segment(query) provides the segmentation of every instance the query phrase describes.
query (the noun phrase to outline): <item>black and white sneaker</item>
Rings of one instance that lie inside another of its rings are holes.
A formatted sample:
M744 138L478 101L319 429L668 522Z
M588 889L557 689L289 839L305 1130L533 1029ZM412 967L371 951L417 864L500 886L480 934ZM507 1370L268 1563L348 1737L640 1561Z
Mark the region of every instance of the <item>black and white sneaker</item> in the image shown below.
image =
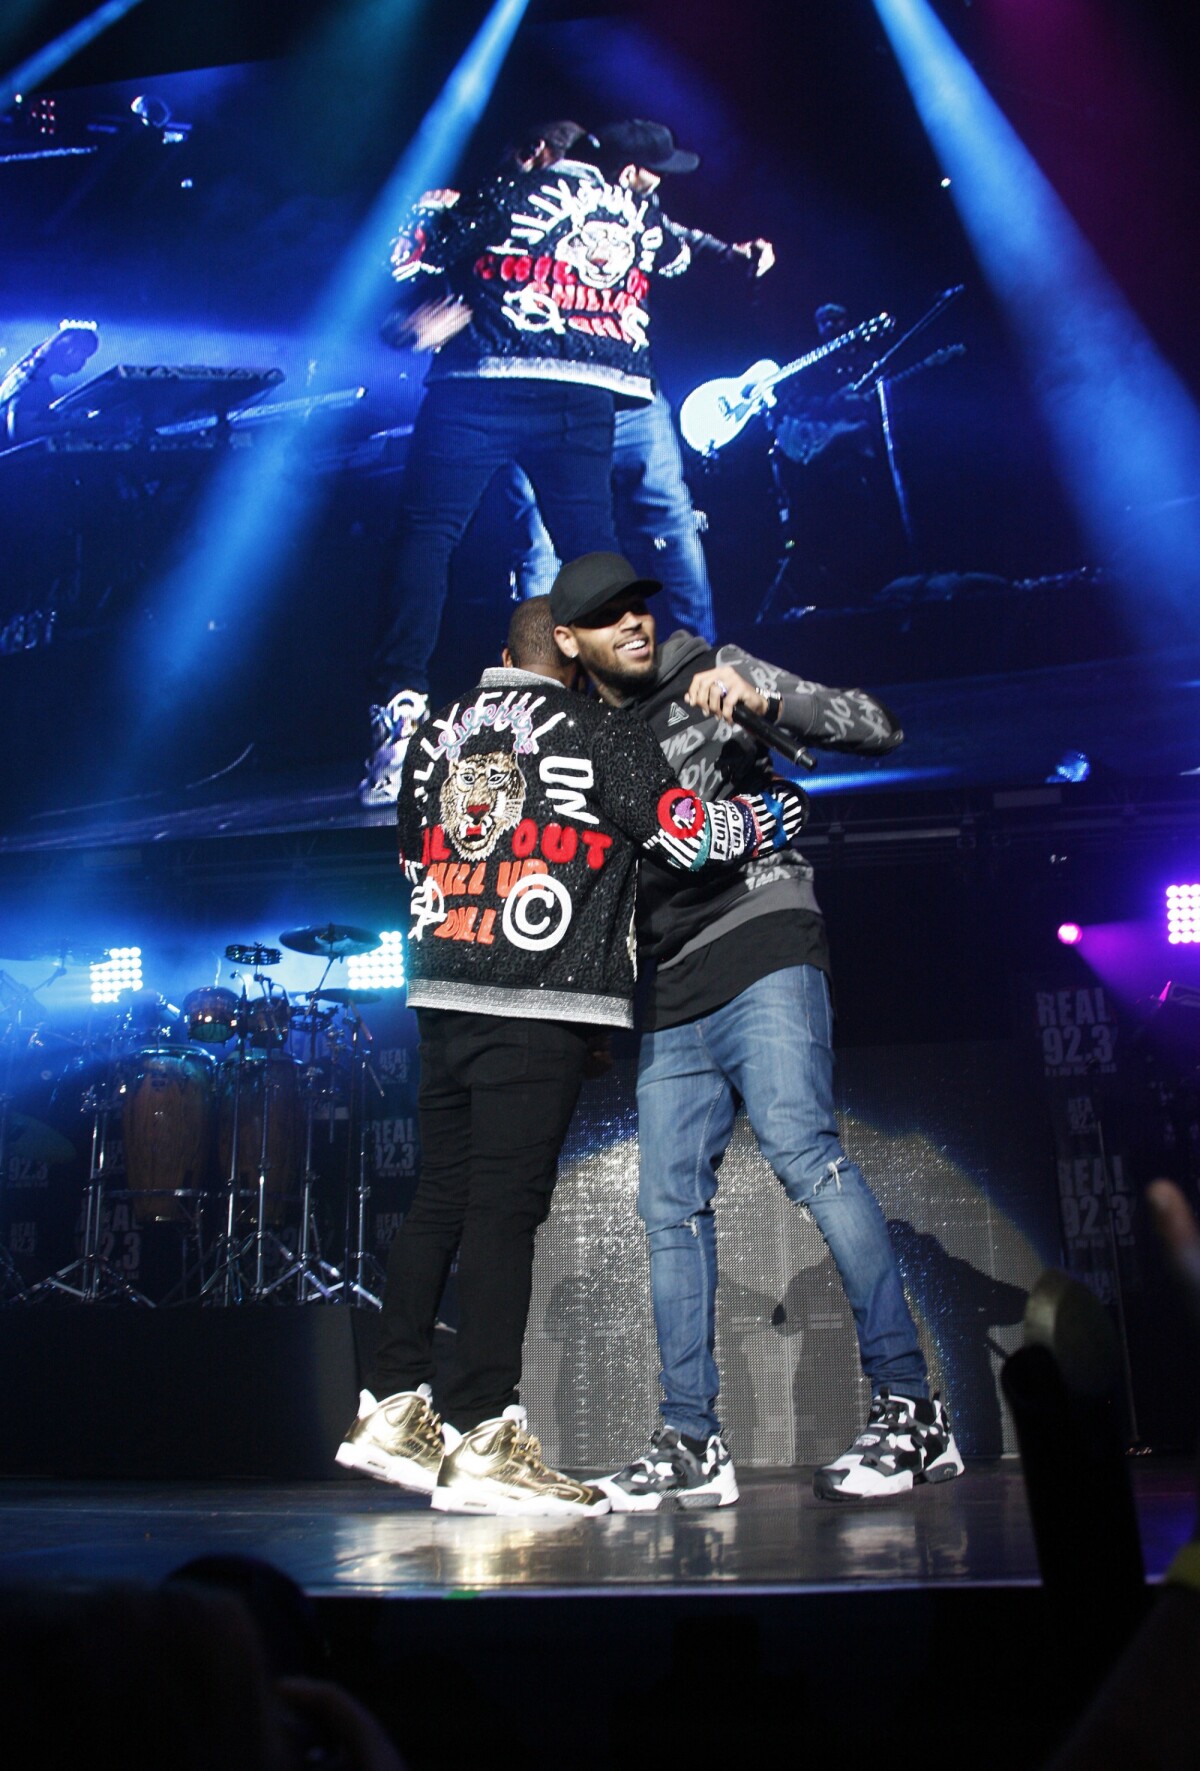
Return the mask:
M595 1485L610 1499L612 1512L636 1512L662 1509L706 1510L731 1505L739 1498L734 1466L727 1446L721 1434L712 1435L699 1456L686 1445L677 1430L666 1425L655 1432L647 1455L612 1475L595 1481Z
M429 713L428 696L416 690L401 690L385 705L373 705L370 710L371 738L372 751L365 764L366 773L359 785L359 802L368 807L394 804L398 798L403 763L409 741Z
M885 1388L872 1401L868 1423L845 1452L815 1472L812 1486L817 1497L833 1500L870 1499L909 1492L916 1483L937 1483L961 1475L964 1465L953 1436L947 1412L939 1399L914 1399L892 1394Z

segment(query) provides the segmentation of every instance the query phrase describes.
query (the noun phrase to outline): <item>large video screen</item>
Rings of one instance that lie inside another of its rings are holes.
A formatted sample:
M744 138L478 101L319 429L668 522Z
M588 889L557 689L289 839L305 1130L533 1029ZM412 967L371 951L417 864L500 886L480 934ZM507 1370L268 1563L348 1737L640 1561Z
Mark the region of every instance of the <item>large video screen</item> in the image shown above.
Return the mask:
M1178 774L1197 768L1195 611L1147 622L1163 599L1142 542L1194 506L1200 487L1145 477L1142 504L1095 517L1109 450L1142 450L1157 413L1144 399L1115 436L1097 389L1097 433L1066 453L1027 310L986 250L986 226L964 206L881 7L801 8L786 40L756 17L732 34L712 20L528 14L471 127L435 132L446 105L415 80L409 109L380 116L353 87L330 94L292 59L172 73L22 96L0 119L0 187L5 273L0 283L0 718L11 770L0 839L10 848L390 821L391 809L359 795L385 636L416 659L411 687L439 705L497 659L516 603L547 590L557 565L545 497L517 461L500 463L453 536L441 587L410 567L422 400L454 360L457 290L420 261L445 217L569 120L602 142L614 118L665 124L677 162L651 194L617 190L610 207L554 217L555 157L522 236L476 240L520 330L519 351L553 368L556 334L588 335L602 364L607 344L649 326L635 391L618 382L612 516L622 552L666 587L652 603L661 636L687 625L814 681L871 687L902 719L908 742L879 763L824 759L815 786L854 790ZM1191 412L1185 327L1187 155L1180 149L1142 206L1081 184L1071 155L1113 134L1071 68L1055 110L1044 57L1027 84L994 82L1058 187L1062 216L1089 255L1166 379L1184 459ZM521 398L543 381L499 372L476 380L482 437L495 401ZM1118 144L1134 166L1152 147L1131 110ZM1072 332L1070 306L1044 315L1048 339ZM630 156L664 157L649 136Z

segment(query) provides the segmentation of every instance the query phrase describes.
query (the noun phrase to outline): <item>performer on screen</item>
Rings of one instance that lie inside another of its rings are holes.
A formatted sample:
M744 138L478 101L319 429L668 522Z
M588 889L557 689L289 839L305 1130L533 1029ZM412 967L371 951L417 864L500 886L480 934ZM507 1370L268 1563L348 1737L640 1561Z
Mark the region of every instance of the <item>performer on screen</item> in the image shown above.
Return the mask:
M24 355L0 381L0 445L9 446L52 433L57 426L51 406L61 391L53 383L76 376L99 348L98 329L93 321L63 320L57 331Z
M565 687L573 668L553 647L554 620L584 623L614 595L640 599L658 591L619 556L601 551L562 568L549 598L522 604L513 617L508 649L517 666L486 671L480 685L430 719L407 750L398 809L401 850L411 889L407 994L420 1026L422 1178L390 1253L375 1381L337 1455L341 1465L431 1496L434 1509L453 1512L595 1514L610 1508L603 1494L547 1468L517 1399L536 1230L549 1211L558 1158L597 1028L632 1024L634 899L638 856L653 855L682 876L784 847L804 821L801 800L764 777L754 792L711 803L681 789L647 727ZM449 1371L435 1380L432 1355L435 1313L456 1249L460 1321Z
M613 546L610 482L614 401L650 399L647 294L661 242L646 230L646 207L545 131L548 164L507 165L474 194L438 193L414 215L392 268L401 282L436 274L470 316L436 354L417 418L402 490L394 620L375 659L381 699L372 710L372 748L359 796L368 805L395 800L406 745L428 710L428 669L448 588L449 560L494 475L518 462L534 483L554 543L565 558Z
M427 710L428 669L447 589L450 556L494 475L515 465L527 476L559 558L612 545L612 427L617 408L646 409L653 401L650 294L655 276L685 270L694 244L710 238L667 227L654 194L664 172L693 170L699 157L678 147L664 124L633 120L609 126L603 146L568 122L546 126L516 152L516 160L473 197L431 192L393 264L402 282L432 273L443 277L449 293L423 320L425 340L441 343L417 420L402 497L401 536L396 581L400 609L376 661L384 697L372 712L373 750L359 794L367 805L394 799L405 746ZM679 454L665 406L649 418L641 447L655 450L664 482ZM720 249L766 269L774 258L767 241ZM696 554L700 545L681 473L670 494L685 503Z
M614 507L619 543L639 567L661 578L670 618L711 643L715 633L712 596L698 521L686 480L672 410L659 388L648 405L618 407L615 420L613 468ZM665 162L654 124L634 120L605 125L596 132L596 157L604 173L652 198L657 206L663 174L690 173L700 164L699 155L676 153ZM682 226L658 206L659 223L674 248L674 257L664 255L657 274L667 278L681 275L703 256L750 270L755 279L766 274L776 261L772 243L760 238L731 245L702 230ZM521 595L545 594L558 565L529 483L518 468L508 493L518 534L516 576Z
M815 1473L815 1492L826 1499L874 1499L956 1476L963 1468L942 1403L929 1398L927 1370L881 1210L859 1169L842 1150L835 1119L828 944L808 862L793 848L696 879L672 877L649 856L640 871L639 946L655 962L638 1071L639 1211L648 1233L652 1295L662 1369L662 1421L645 1455L599 1483L615 1510L724 1507L737 1499L736 1475L716 1410L719 1384L714 1348L717 1259L714 1211L718 1172L740 1103L790 1201L806 1208L826 1239L853 1311L862 1366L872 1391L868 1422L847 1451ZM677 631L658 649L654 618L635 586L555 630L561 650L582 662L606 703L646 723L691 790L720 797L752 790L770 777L769 752L729 719L738 703L813 745L870 755L889 753L904 736L889 711L870 694L808 683L729 644L715 651L695 636Z

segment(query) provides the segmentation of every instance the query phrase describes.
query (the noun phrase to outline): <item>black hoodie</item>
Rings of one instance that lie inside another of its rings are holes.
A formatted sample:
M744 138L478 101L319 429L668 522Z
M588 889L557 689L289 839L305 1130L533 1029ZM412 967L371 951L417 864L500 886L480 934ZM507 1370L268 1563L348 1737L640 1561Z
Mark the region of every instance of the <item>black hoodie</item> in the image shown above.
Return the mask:
M632 705L650 727L681 784L709 800L759 791L773 773L768 751L743 730L688 706L683 697L695 673L729 664L763 693L781 696L780 726L813 746L870 755L884 755L902 742L903 733L885 705L859 689L833 689L798 677L728 644L713 651L704 641L680 629L661 646L655 687ZM691 877L672 873L649 857L642 867L638 906L639 945L663 973L756 919L791 910L819 919L811 864L794 848L746 860L733 868ZM759 976L793 961L786 956L772 966L769 951L763 951Z

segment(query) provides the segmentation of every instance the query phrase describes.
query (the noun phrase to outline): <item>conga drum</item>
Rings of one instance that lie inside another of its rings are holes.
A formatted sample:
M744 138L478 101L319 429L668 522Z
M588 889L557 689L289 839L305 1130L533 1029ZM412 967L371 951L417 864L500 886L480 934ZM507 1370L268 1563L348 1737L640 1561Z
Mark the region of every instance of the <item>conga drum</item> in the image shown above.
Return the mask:
M216 1060L208 1053L190 1048L154 1046L141 1049L120 1063L120 1084L126 1184L133 1197L134 1216L140 1223L186 1219L185 1200L200 1196L209 1181Z

